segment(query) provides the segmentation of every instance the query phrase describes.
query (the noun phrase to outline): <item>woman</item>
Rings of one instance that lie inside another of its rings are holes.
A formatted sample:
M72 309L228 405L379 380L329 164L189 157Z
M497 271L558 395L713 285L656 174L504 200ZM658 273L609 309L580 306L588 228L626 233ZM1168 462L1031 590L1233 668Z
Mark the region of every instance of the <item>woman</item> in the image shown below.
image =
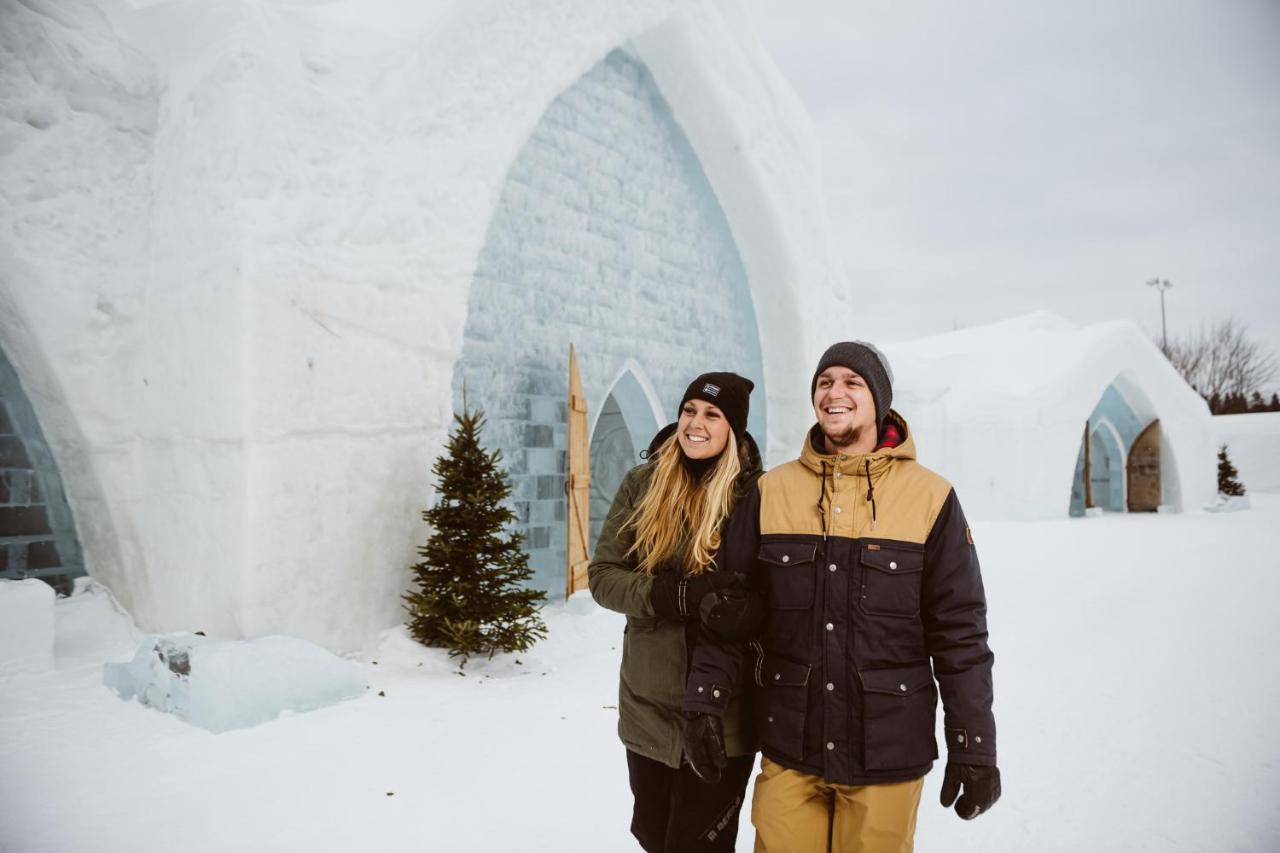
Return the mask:
M755 743L741 696L719 697L697 703L698 712L681 713L687 679L698 648L701 610L741 595L742 577L755 553L755 519L731 513L736 500L752 487L761 472L759 451L746 428L752 382L736 374L716 372L697 376L681 398L678 421L661 430L650 445L647 462L627 472L602 529L589 570L589 587L598 604L626 615L619 695L619 735L625 746L634 805L631 830L646 852L732 850L737 832L738 814L754 761Z

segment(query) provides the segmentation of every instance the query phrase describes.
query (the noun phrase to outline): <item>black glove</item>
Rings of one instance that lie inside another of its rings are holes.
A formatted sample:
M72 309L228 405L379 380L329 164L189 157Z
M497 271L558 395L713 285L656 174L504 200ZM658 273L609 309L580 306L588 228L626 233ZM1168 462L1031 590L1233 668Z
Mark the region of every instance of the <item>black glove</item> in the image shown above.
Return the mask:
M947 763L941 793L941 805L945 808L955 802L955 810L962 819L970 820L987 811L997 802L1001 794L1000 774L997 767ZM964 791L956 802L962 786Z
M720 781L722 771L727 765L722 719L714 715L702 713L686 713L684 726L682 732L682 743L685 756L694 772L700 780L708 784L714 784Z
M707 594L716 590L742 585L741 575L706 571L696 575L686 575L674 568L663 566L654 573L649 600L657 617L673 621L698 617L700 603Z
M731 640L743 640L758 632L762 626L764 609L760 598L739 585L717 590L715 595L704 597L700 606L700 613L703 624L711 631L720 637Z

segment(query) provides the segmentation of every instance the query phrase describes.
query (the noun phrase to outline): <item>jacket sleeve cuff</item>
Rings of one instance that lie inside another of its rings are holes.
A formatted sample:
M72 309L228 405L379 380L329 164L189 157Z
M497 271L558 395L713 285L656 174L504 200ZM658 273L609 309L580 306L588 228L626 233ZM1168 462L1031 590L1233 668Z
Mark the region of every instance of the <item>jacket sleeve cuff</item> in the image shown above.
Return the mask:
M708 714L719 717L723 717L728 705L730 697L729 689L711 682L691 679L688 685L681 711L688 713L695 713Z
M995 738L993 734L976 733L964 728L945 728L945 735L948 752L948 762L956 764L987 766L996 766Z

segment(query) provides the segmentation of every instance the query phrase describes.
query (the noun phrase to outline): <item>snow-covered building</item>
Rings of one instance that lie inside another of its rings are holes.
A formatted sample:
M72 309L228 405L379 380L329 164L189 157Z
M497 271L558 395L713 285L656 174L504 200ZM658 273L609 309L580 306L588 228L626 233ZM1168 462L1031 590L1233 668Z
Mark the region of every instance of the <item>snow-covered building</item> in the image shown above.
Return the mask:
M1002 322L884 347L896 374L894 405L912 424L921 461L951 479L970 517L1032 519L1086 514L1085 468L1087 455L1092 505L1107 511L1195 510L1213 502L1216 492L1215 454L1208 406L1137 327L1127 322L1106 322L1079 328L1056 315L1041 312Z
M575 344L591 417L598 514L616 477L673 411L687 379L703 369L735 369L756 380L751 426L774 462L789 455L809 416L803 380L824 345L849 333L846 285L831 245L809 120L764 51L740 2L718 0L579 0L281 3L259 0L132 6L108 0L35 4L0 0L0 110L0 383L5 411L0 575L88 573L111 588L147 630L201 630L220 638L285 633L350 650L401 618L400 599L431 495L429 471L463 398L489 413L488 442L504 452L539 586L563 589L565 406L569 344Z

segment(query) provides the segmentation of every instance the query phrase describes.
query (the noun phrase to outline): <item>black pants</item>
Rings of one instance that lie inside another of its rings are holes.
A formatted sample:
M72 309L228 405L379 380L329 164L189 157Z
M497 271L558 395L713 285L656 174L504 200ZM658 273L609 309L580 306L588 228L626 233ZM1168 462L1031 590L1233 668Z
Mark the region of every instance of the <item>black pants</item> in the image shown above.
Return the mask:
M627 750L630 784L634 797L632 832L647 853L709 853L713 851L733 851L746 787L755 763L755 755L730 757L719 782L712 785L702 782L687 764L675 769Z

